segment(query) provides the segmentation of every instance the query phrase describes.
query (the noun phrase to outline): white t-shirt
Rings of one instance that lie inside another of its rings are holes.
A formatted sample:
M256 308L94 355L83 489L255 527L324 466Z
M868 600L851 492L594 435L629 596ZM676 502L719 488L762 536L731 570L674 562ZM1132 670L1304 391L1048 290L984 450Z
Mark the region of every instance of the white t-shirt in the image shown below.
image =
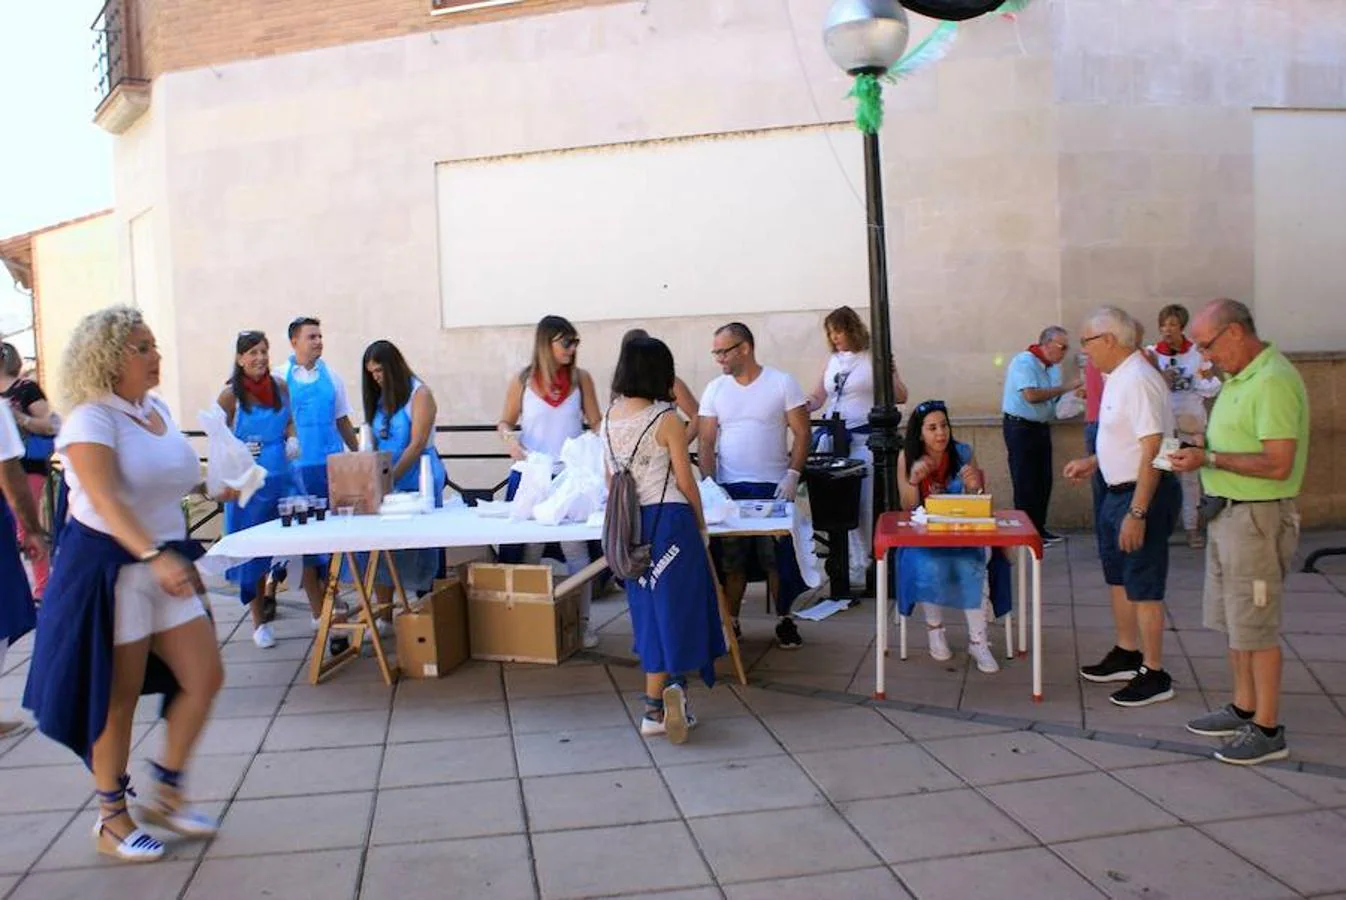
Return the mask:
M288 359L284 364L273 369L272 374L282 382L287 382L291 369L294 369L294 379L301 384L308 384L317 380L319 376L318 368L316 364L311 368L306 368ZM331 367L327 366L327 372L332 381L335 397L334 405L335 411L335 418L349 417L351 412L343 380L336 373Z
M1102 476L1110 486L1136 481L1141 465L1141 439L1152 435L1171 436L1175 430L1174 417L1169 402L1169 389L1164 377L1157 372L1142 353L1137 350L1109 374L1101 402L1097 440L1097 459Z
M1192 433L1203 433L1208 419L1204 401L1217 395L1222 384L1217 377L1204 378L1199 374L1206 364L1193 343L1185 352L1168 355L1158 353L1157 345L1151 345L1149 349L1156 353L1159 367L1166 372L1172 370L1175 374L1171 388L1171 404L1180 429Z
M201 470L196 452L182 434L162 400L151 395L138 407L112 394L97 401L77 406L64 422L55 445L61 456L69 492L70 514L84 525L107 534L113 533L105 520L99 516L63 451L74 443L95 443L115 449L121 497L156 541L180 540L186 538L186 522L181 506L182 498L201 482ZM155 435L137 422L147 422L151 410L157 411L167 427L164 435Z
M0 401L0 462L8 461L14 459L20 459L24 456L25 448L8 402Z
M872 356L867 352L837 351L829 356L822 382L828 398L822 409L823 418L829 417L835 412L839 412L847 429L857 428L867 424L869 414L874 405L874 386Z
M787 412L805 404L805 393L792 376L769 367L763 367L757 378L748 385L739 384L731 375L722 375L707 385L700 402L700 416L718 419L718 434L716 442L717 480L725 484L746 482L777 483L785 474L789 465Z

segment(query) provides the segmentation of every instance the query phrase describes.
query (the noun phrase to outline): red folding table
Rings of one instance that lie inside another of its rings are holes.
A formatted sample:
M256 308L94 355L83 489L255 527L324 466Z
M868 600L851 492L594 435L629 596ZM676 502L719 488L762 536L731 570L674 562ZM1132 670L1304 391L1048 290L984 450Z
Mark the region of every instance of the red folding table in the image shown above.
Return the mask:
M876 641L876 676L875 699L884 699L889 629L888 551L905 547L938 548L984 547L991 548L1019 548L1017 603L1019 619L1019 655L1023 655L1027 640L1028 559L1032 559L1031 615L1032 623L1032 696L1035 703L1042 700L1041 651L1041 564L1044 548L1040 536L1024 512L1016 510L994 512L998 527L994 530L932 530L924 525L913 523L908 512L890 512L879 516L874 535L874 557L877 562ZM1007 623L1007 655L1013 656L1012 632ZM901 658L906 659L905 620L900 645Z

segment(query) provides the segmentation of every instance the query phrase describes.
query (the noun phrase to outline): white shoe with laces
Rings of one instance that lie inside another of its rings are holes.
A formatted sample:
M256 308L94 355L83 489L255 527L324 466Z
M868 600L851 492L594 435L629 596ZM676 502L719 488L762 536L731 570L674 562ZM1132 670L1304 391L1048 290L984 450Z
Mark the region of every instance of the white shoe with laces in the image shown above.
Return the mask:
M927 634L928 648L931 658L940 662L949 661L952 657L952 652L949 647L944 626L927 627Z
M999 672L1000 667L991 649L989 642L969 642L968 653L975 662L979 671L988 674Z
M276 642L271 625L263 623L255 628L253 634L253 640L256 646L261 649L270 649L275 647Z

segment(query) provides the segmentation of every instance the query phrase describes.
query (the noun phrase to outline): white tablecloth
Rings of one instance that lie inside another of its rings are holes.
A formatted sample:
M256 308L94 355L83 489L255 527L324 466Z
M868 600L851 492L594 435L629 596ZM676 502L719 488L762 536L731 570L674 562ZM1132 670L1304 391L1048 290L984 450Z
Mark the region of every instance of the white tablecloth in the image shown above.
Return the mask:
M330 515L322 523L312 519L306 524L286 527L277 519L222 537L199 563L202 570L215 575L248 560L263 557L282 559L305 555L387 550L585 541L601 539L601 526L586 524L543 525L531 520L516 522L506 518L484 517L470 508L460 507L419 515L393 516L374 515L343 518ZM734 519L708 528L711 535L790 534L794 523L792 514L773 518Z

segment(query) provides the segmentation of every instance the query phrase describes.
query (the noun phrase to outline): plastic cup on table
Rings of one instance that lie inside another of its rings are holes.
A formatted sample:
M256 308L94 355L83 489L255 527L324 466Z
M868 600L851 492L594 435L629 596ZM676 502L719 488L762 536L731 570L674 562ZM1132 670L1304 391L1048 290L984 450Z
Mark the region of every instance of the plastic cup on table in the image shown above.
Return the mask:
M317 520L321 522L325 520L328 507L328 500L324 497L315 497L311 499L310 506Z
M346 505L337 507L336 511L340 519L347 522L353 521L355 511L355 507L352 505Z
M290 527L292 523L293 511L293 499L289 497L284 497L278 501L277 506L281 521L283 527Z
M299 525L307 525L309 509L309 505L307 496L297 496L293 498L293 511Z

